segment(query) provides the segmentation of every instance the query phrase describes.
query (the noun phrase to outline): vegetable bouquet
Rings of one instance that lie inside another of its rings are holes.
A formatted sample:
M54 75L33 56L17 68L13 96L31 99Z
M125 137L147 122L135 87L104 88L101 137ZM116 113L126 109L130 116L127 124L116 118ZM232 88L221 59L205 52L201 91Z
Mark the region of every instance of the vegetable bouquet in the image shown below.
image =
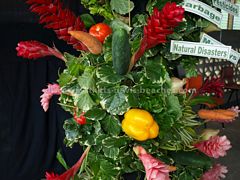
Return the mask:
M195 130L208 121L218 121L229 122L235 119L239 112L236 107L225 111L200 111L198 116L191 108L198 104L214 103L211 97L206 95L203 87L192 92L184 87L189 78L197 75L196 64L199 58L191 56L184 56L170 53L170 40L199 41L201 31L211 25L211 23L197 15L185 12L180 0L171 1L161 0L149 0L146 7L146 12L132 16L131 12L134 8L134 3L129 0L81 0L82 5L89 10L91 14L83 14L77 17L58 0L27 0L26 3L30 5L30 10L40 16L40 22L44 27L55 31L58 38L64 40L79 52L79 56L61 52L55 47L50 47L34 40L21 42L17 46L18 55L30 59L34 59L46 56L55 56L66 63L66 68L59 75L58 81L54 84L49 84L41 97L41 104L46 112L49 106L49 101L53 95L59 95L59 103L63 109L72 114L72 118L66 120L64 124L66 146L70 147L77 142L85 151L80 160L63 174L46 173L46 179L51 180L87 179L100 180L111 180L123 179L124 174L131 173L136 173L136 178L144 177L148 180L199 180L217 180L227 172L226 167L219 164L215 164L212 158L224 157L231 146L227 137L218 135L219 130L207 129L201 132ZM223 83L219 83L213 88L208 88L208 95L217 91L219 95L223 95ZM186 70L186 78L180 80L176 74L176 68L180 65ZM99 15L104 17L104 22L95 22L93 15ZM213 80L208 82L208 87L215 82L217 81ZM211 6L211 1L203 1ZM217 114L218 119L214 118L213 113ZM203 120L199 119L199 115L204 118Z

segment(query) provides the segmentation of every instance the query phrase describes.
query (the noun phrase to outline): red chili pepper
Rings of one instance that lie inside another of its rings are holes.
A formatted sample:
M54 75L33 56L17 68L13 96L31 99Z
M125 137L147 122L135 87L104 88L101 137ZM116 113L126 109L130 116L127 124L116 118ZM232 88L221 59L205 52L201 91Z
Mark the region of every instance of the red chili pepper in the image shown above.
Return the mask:
M86 123L86 117L83 115L85 114L83 111L79 117L76 115L76 111L74 114L74 118L77 123L81 125L87 124Z
M94 25L90 28L89 33L90 34L96 38L101 42L103 43L106 37L110 35L111 33L112 35L112 30L107 24L103 23L99 23Z

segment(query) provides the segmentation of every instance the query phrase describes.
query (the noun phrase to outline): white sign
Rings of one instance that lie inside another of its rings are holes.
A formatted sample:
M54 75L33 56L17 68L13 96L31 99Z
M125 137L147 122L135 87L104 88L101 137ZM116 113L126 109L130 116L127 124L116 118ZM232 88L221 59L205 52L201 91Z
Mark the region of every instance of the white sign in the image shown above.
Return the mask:
M202 36L200 43L210 44L215 45L225 45L223 44L210 36L204 33ZM239 53L236 51L232 49L231 49L229 61L235 64L238 64L238 62L240 58L240 53Z
M212 45L208 44L194 42L182 41L176 41L172 40L171 43L170 52L176 54L188 55L193 56L197 56L210 58L229 59L231 50L231 46L216 45Z
M225 0L212 0L212 2L214 6L223 10L227 12L232 15L237 16L239 16L239 6L230 2L231 1Z
M184 0L183 5L183 7L185 10L186 11L193 13L202 17L206 19L220 27L221 25L222 18L223 16L220 12L206 4L197 0Z

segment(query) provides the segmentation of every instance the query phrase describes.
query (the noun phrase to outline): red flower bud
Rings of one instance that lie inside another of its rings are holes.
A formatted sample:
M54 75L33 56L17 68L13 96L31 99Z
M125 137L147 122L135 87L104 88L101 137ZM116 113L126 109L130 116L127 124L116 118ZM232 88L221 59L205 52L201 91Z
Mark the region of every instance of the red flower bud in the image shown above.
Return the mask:
M78 124L82 125L86 124L86 117L83 115L85 114L83 111L79 117L77 115L75 111L74 115L74 119Z
M64 60L62 61L66 61L64 57L61 52L60 52L55 48L56 47L52 48L44 44L37 41L23 41L18 43L18 47L16 49L18 53L17 55L26 58L31 59L35 59L47 56L54 56L58 58Z

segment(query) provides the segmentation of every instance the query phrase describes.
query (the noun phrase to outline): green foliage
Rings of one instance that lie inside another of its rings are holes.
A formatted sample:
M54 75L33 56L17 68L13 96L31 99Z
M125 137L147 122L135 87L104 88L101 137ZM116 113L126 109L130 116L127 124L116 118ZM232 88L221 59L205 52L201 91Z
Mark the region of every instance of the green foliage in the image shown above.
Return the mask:
M80 16L82 20L83 21L86 28L89 29L92 25L96 24L95 20L93 18L90 14L83 14Z
M56 155L58 161L60 162L60 163L66 170L70 168L67 166L67 164L64 159L60 151L58 151L57 153L57 157Z
M109 1L104 2L106 1L103 0L99 1L100 0L81 0L81 2L84 6L85 8L89 9L91 14L96 15L98 14L102 16L106 19L108 20L112 20L114 17L111 11L111 9Z
M111 0L110 5L111 5L111 9L118 13L119 14L123 15L128 13L132 11L134 8L134 3L132 1L126 0Z

